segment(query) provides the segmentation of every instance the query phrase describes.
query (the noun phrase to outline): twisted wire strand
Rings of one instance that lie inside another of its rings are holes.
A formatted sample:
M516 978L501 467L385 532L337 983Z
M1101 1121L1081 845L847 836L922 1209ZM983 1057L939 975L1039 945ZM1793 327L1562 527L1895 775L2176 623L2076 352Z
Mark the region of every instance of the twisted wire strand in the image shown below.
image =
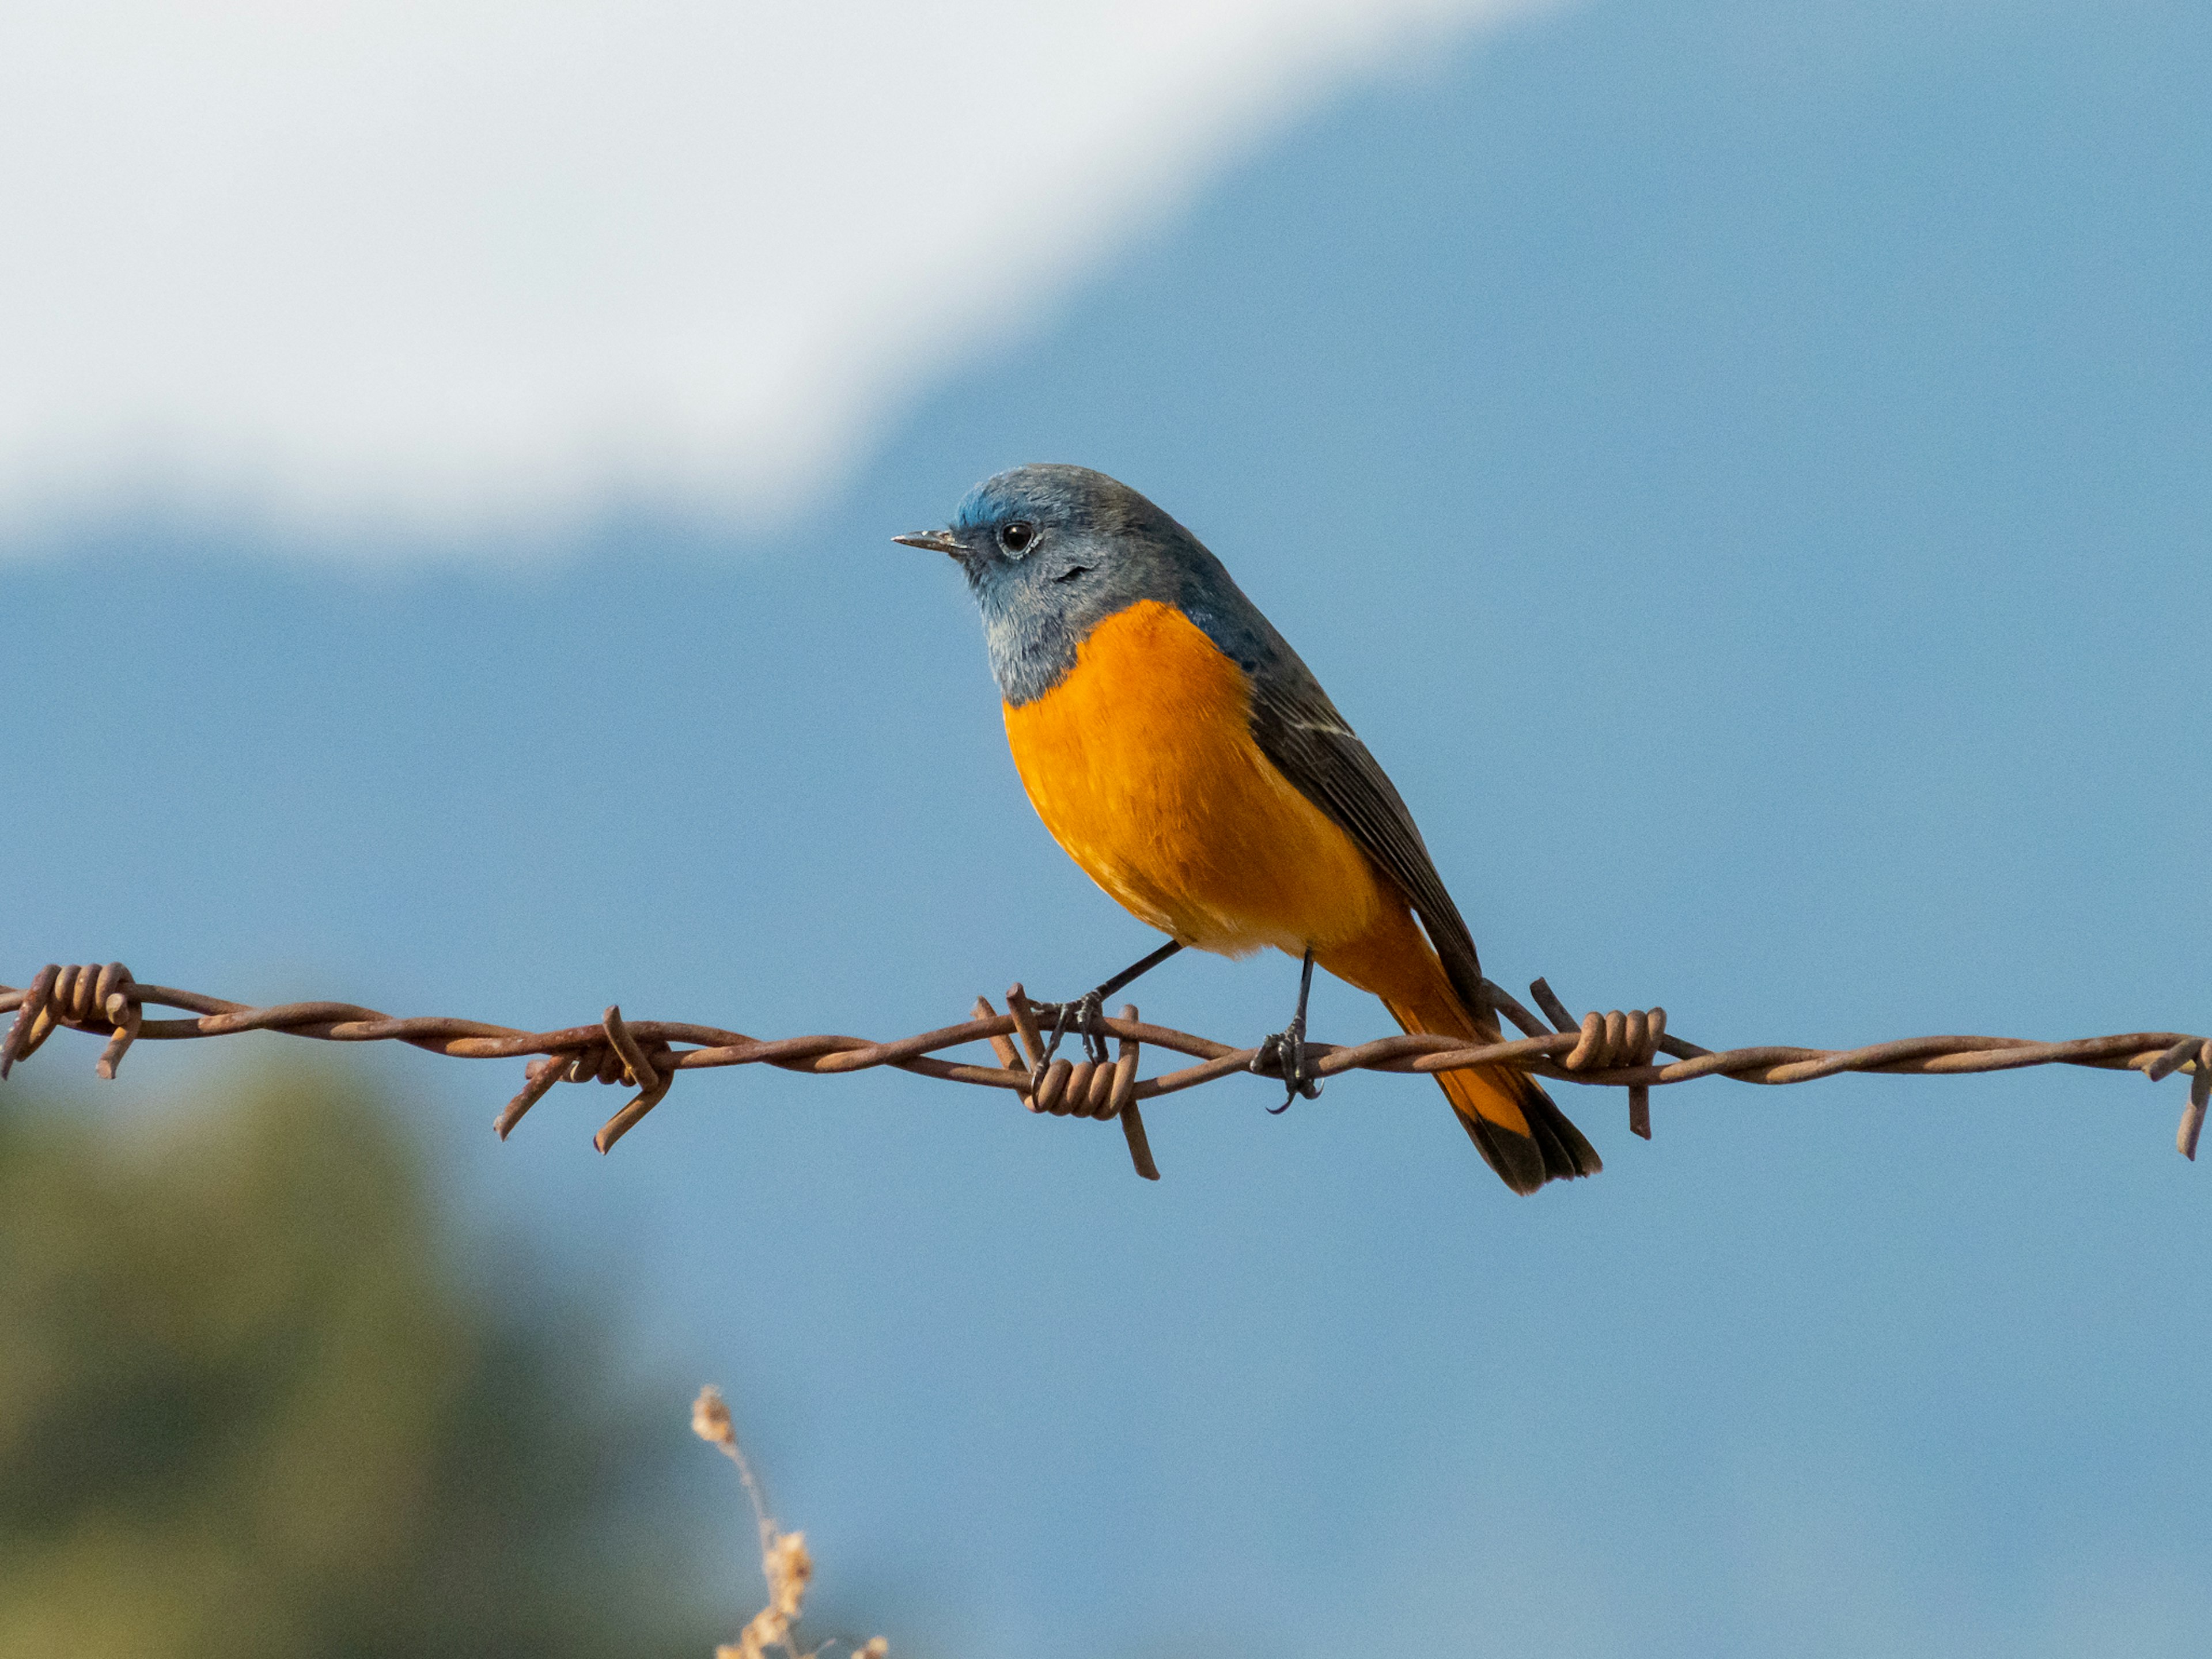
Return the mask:
M969 1021L888 1042L834 1034L763 1039L718 1027L669 1021L627 1021L615 1005L594 1024L537 1032L446 1016L397 1018L358 1005L320 1000L258 1007L135 980L124 964L45 965L24 988L0 986L0 1015L15 1015L0 1046L0 1080L61 1027L107 1036L96 1073L108 1080L135 1042L210 1038L262 1030L334 1042L398 1041L433 1053L471 1059L526 1059L525 1085L495 1120L502 1139L559 1082L624 1084L638 1091L594 1136L604 1153L665 1098L678 1071L757 1064L829 1076L890 1066L925 1077L1014 1091L1031 1112L1121 1121L1136 1171L1158 1179L1138 1104L1247 1071L1279 1077L1280 1061L1257 1047L1240 1047L1142 1021L1133 1004L1097 1023L1120 1046L1109 1060L1049 1060L1036 1008L1017 983L1003 1014L979 998ZM1951 1076L2057 1064L2142 1072L2154 1082L2182 1071L2193 1079L2176 1138L2177 1149L2192 1160L2212 1097L2212 1039L2174 1032L2131 1032L2060 1042L1961 1035L1911 1037L1840 1051L1773 1044L1713 1052L1669 1033L1663 1008L1589 1013L1577 1021L1541 978L1529 987L1542 1018L1491 981L1483 984L1494 1009L1526 1035L1480 1044L1436 1034L1397 1034L1353 1045L1305 1044L1306 1073L1324 1079L1353 1070L1431 1073L1506 1063L1556 1081L1626 1089L1632 1131L1650 1139L1650 1090L1713 1075L1760 1085L1792 1085L1848 1073ZM1146 1079L1138 1074L1146 1044L1198 1062ZM938 1059L938 1051L987 1042L996 1065ZM148 1006L184 1010L190 1018L145 1018Z

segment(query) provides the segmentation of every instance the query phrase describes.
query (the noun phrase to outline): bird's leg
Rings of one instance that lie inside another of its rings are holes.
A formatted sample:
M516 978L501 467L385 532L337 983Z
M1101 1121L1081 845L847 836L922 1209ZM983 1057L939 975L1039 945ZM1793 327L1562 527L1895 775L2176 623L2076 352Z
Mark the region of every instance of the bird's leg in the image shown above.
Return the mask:
M1256 1074L1280 1078L1286 1085L1286 1097L1281 1105L1267 1109L1273 1115L1285 1111L1297 1097L1316 1098L1322 1091L1322 1083L1308 1073L1305 1064L1306 1012L1314 967L1314 952L1310 945L1304 957L1297 1007L1290 1025L1283 1031L1264 1038L1249 1068Z
M1103 1002L1109 998L1182 949L1182 942L1170 939L1167 943L1072 1002L1042 1005L1037 1012L1052 1016L1053 1024L1036 1072L1041 1079L1044 1066L1049 1064L1062 1037L1072 1030L1081 1036L1087 1057L1096 1063L1107 1063L1108 1057L1102 1020Z

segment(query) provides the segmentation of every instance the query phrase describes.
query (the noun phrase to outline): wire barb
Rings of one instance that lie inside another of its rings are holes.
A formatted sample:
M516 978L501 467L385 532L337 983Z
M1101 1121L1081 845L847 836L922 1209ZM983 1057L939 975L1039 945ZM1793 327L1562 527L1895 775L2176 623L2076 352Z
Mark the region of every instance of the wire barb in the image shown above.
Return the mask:
M933 1079L1008 1091L1036 1114L1120 1121L1138 1175L1159 1178L1138 1104L1248 1071L1261 1051L1142 1022L1133 1004L1095 1025L1120 1045L1112 1059L1047 1059L1036 1007L1016 983L1002 1015L978 998L968 1022L885 1043L839 1034L764 1040L711 1025L628 1019L612 1005L596 1024L538 1032L448 1017L396 1018L353 1004L305 1002L258 1007L135 980L120 962L100 966L46 964L22 989L0 986L0 1014L15 1016L0 1043L0 1079L64 1025L108 1038L96 1069L107 1079L132 1043L267 1031L330 1042L397 1041L450 1057L526 1060L526 1082L494 1124L502 1139L560 1082L628 1083L637 1093L599 1129L594 1143L605 1152L665 1098L679 1070L760 1064L825 1076L889 1066ZM1489 1006L1527 1035L1518 1038L1465 1039L1427 1033L1395 1034L1357 1045L1304 1044L1309 1069L1316 1080L1353 1070L1425 1073L1509 1064L1554 1081L1626 1090L1632 1132L1649 1139L1650 1090L1713 1075L1758 1085L1793 1085L1850 1072L1918 1075L1967 1074L2055 1064L2141 1072L2154 1081L2186 1071L2192 1084L2175 1140L2179 1152L2193 1158L2212 1100L2212 1039L2169 1031L2130 1032L2057 1042L1975 1036L1917 1036L1842 1051L1772 1045L1713 1052L1671 1034L1663 1008L1588 1014L1577 1022L1543 980L1529 987L1549 1025L1499 987L1483 981ZM1194 1062L1147 1079L1138 1074L1145 1044ZM995 1065L939 1058L941 1051L987 1042ZM146 1018L149 1006L185 1011L188 1018Z
M561 1080L568 1065L564 1056L550 1055L532 1062L526 1069L527 1079L524 1089L511 1099L495 1121L495 1133L504 1141L530 1109Z
M640 1091L609 1120L594 1138L595 1147L604 1155L665 1097L674 1079L675 1069L672 1062L660 1071L629 1030L617 1005L605 1010L603 1024L610 1051L621 1060L623 1079ZM658 1051L660 1060L669 1060L665 1043Z
M1161 1177L1151 1150L1148 1138L1135 1098L1141 1044L1133 1035L1120 1036L1107 1116L1120 1120L1134 1169L1142 1179L1157 1182ZM1135 1005L1124 1005L1120 1016L1125 1026L1134 1027L1139 1024L1139 1012Z
M1030 1086L1023 1097L1027 1109L1035 1113L1047 1109L1040 1099L1041 1089L1048 1058L1034 1006L1027 997L1023 984L1018 981L1009 988L1006 996L1009 1012L1015 1022L1030 1066Z
M2177 1132L2177 1148L2184 1157L2193 1162L2209 1105L2212 1105L2212 1040L2198 1042L2193 1060L2184 1059L2154 1076L2167 1075L2180 1064L2192 1064L2194 1073L2190 1097ZM2160 1060L2187 1049L2187 1041L2175 1044Z
M1626 1012L1617 1010L1601 1016L1593 1012L1578 1023L1541 977L1531 983L1531 994L1559 1033L1575 1033L1578 1043L1563 1062L1569 1071L1649 1066L1665 1042L1667 1016L1663 1007ZM1651 1138L1649 1082L1634 1082L1627 1085L1630 1133L1648 1142Z

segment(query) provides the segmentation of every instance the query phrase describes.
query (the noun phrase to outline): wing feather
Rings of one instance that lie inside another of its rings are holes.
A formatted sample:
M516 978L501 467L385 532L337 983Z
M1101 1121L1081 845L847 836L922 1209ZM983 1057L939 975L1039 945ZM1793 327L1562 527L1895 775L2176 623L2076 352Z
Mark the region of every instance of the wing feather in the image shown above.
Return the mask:
M1308 672L1285 672L1286 663L1254 677L1249 726L1255 743L1287 780L1349 835L1406 895L1436 949L1455 990L1470 1013L1485 1024L1492 1024L1479 959L1470 932L1440 877L1408 809L1383 770Z

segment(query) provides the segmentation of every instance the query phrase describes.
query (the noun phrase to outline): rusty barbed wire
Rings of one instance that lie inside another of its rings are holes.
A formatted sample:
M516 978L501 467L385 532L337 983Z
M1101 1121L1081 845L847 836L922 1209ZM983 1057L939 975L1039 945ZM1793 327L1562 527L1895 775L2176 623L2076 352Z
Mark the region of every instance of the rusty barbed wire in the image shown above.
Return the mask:
M1280 1064L1265 1053L1142 1022L1133 1004L1096 1026L1118 1042L1115 1054L1103 1060L1053 1058L1036 1005L1016 983L1003 1013L979 997L967 1022L890 1042L829 1034L767 1040L696 1023L626 1020L616 1005L595 1024L536 1032L445 1016L397 1018L357 1005L325 1001L255 1006L135 980L123 963L44 966L25 988L0 986L0 1015L15 1015L0 1046L0 1080L62 1027L107 1037L95 1072L108 1080L135 1042L207 1038L260 1030L330 1042L395 1041L455 1058L526 1059L525 1085L494 1121L502 1139L558 1082L625 1084L638 1091L593 1137L604 1154L665 1098L678 1071L756 1064L823 1075L890 1066L932 1079L1012 1091L1031 1112L1120 1122L1137 1173L1158 1180L1139 1104L1247 1071L1279 1077ZM1305 1044L1307 1073L1322 1079L1354 1070L1426 1073L1506 1063L1559 1082L1626 1089L1632 1132L1650 1139L1650 1090L1713 1075L1762 1085L1797 1084L1847 1073L1951 1076L2059 1064L2142 1072L2155 1082L2182 1071L2193 1079L2176 1137L2177 1150L2193 1161L2212 1094L2212 1039L2176 1032L2135 1032L2061 1042L1970 1036L1917 1036L1842 1051L1773 1045L1712 1051L1670 1034L1663 1008L1572 1016L1542 978L1529 987L1542 1019L1493 982L1483 981L1494 1010L1527 1035L1483 1045L1431 1034L1394 1035L1354 1045ZM1138 1072L1146 1044L1199 1062L1144 1079ZM997 1065L939 1060L937 1051L987 1042ZM184 1010L191 1018L145 1018L148 1006Z

